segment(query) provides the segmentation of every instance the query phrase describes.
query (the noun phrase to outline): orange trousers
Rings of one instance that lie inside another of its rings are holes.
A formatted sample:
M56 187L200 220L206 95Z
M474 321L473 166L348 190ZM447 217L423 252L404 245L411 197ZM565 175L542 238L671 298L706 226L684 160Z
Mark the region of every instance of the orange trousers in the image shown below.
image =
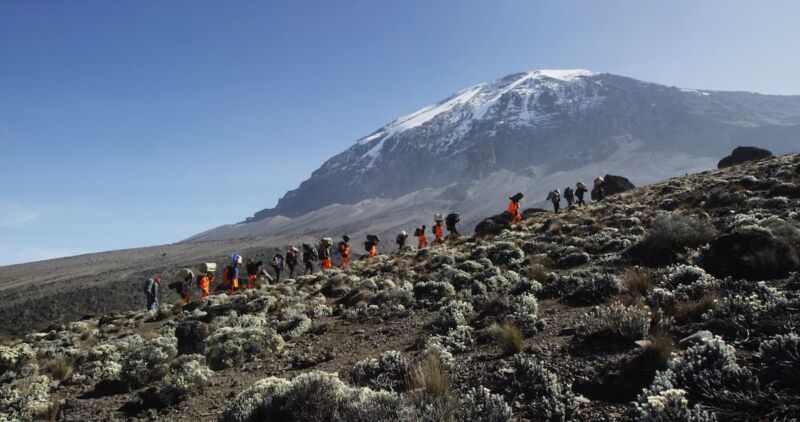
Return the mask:
M349 256L343 256L338 267L343 268L349 264L350 260Z
M418 248L421 248L419 249L426 247L428 243L426 237L423 235L418 237Z
M253 289L255 285L255 281L257 280L257 276L255 275L248 275L248 281L247 288L249 289Z
M235 294L237 289L238 289L238 279L232 279L234 280L230 281L228 285L229 289L228 294L230 295Z
M326 259L321 259L320 262L321 268L324 270L330 269L332 268L332 264L330 258L324 258Z

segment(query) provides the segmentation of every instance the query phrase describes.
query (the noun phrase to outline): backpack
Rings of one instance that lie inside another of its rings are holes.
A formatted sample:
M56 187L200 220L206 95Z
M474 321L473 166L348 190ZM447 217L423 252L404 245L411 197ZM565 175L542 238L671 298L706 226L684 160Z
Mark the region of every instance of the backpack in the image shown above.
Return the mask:
M322 245L324 247L330 247L332 244L332 238L328 237L325 237L320 240L320 245Z
M414 232L414 236L417 237L421 236L421 232L420 228L416 228Z
M303 249L305 253L310 253L314 251L314 249L311 245L307 243L303 243L302 246Z
M570 187L566 188L564 192L564 196L567 198L569 198L573 197L573 191Z
M440 213L435 213L434 216L434 221L436 222L443 221L443 215Z
M369 242L377 244L380 241L378 236L376 235L366 235L367 239Z
M152 279L147 279L144 284L144 292L149 294L152 291L153 285L156 282Z
M374 244L373 243L369 241L365 241L364 244L364 249L368 252L369 252Z
M396 242L397 244L401 244L404 243L408 236L401 233L402 234L398 234L396 238Z
M284 260L285 260L283 256L279 254L277 254L273 257L272 266L275 268L283 268L284 264Z

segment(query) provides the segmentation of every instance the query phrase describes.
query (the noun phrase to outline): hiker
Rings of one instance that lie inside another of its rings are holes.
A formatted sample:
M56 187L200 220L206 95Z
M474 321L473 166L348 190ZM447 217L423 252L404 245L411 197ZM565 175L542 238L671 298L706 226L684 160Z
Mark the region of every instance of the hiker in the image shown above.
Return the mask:
M318 255L320 262L321 270L326 271L332 268L332 265L330 253L330 248L332 244L332 238L326 237L320 240L318 247Z
M232 261L223 271L223 286L228 289L228 294L230 295L235 294L238 288L238 281L239 271L238 267L241 261L241 256L235 254L231 255Z
M197 286L201 292L201 300L205 301L205 298L209 295L210 287L213 283L215 279L215 274L212 272L207 272L198 274L196 281Z
M443 238L443 218L442 214L435 214L434 218L434 222L433 231L435 237L434 244L437 245L441 245Z
M425 235L426 226L422 224L421 228L419 227L416 229L414 234L418 239L418 248L421 249L426 247L427 245L427 239Z
M280 252L276 252L272 259L271 266L276 274L275 281L276 283L280 281L280 277L282 272L284 268L284 265L287 260ZM287 251L287 257L291 254ZM293 274L293 265L291 271Z
M161 278L155 277L157 278L148 278L144 285L144 291L146 295L147 301L147 310L149 311L154 310L158 308L158 300L159 286L161 282Z
M305 266L303 274L314 274L314 262L317 258L317 253L315 249L310 244L305 243L302 245L303 249L303 255L302 259Z
M402 231L397 235L396 239L396 243L398 246L398 251L400 251L406 246L406 242L408 237L408 233L406 231Z
M299 250L295 247L291 247L287 252L285 256L285 262L289 269L289 277L290 279L294 278L294 273L298 262L298 258Z
M512 217L512 224L518 224L522 219L520 212L520 203L525 196L521 193L517 193L508 199L510 200L508 207L508 211Z
M380 241L378 235L367 235L367 240L365 243L365 249L368 253L367 258L372 258L376 256L377 252L377 247Z
M600 201L604 198L605 194L604 187L604 179L598 176L594 180L594 184L593 188L591 192L591 199L594 201Z
M572 188L570 187L566 187L564 193L564 197L567 202L568 206L568 208L572 207L574 202L575 197L574 196L574 192Z
M559 212L560 204L561 197L559 189L556 189L548 193L547 200L548 200L553 203L554 210L557 214Z
M341 262L340 260L339 268L344 268L348 265L350 261L350 257L351 249L349 245L350 236L344 235L341 240L338 244L338 251L341 257Z
M247 289L253 289L259 274L260 268L263 264L262 260L257 262L252 259L248 259L248 261L245 267L246 269L248 280Z
M461 235L456 229L456 225L460 220L460 215L457 213L449 213L445 219L445 223L447 230L449 233L448 238L455 238Z
M585 202L583 198L585 193L587 192L587 189L585 185L581 180L576 183L576 187L575 194L577 198L577 204L575 205L584 206Z
M178 275L179 279L176 283L175 290L180 296L184 303L188 303L190 300L191 288L192 282L194 279L194 274L189 268L185 268L180 271Z

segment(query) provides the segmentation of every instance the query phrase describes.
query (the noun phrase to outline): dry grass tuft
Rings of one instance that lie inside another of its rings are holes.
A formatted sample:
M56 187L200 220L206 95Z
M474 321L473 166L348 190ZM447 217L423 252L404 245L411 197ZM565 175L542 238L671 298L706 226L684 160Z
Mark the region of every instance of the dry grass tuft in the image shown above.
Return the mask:
M493 325L490 329L495 336L498 343L502 348L505 355L512 355L520 353L523 351L523 334L515 325L508 323L510 324L498 325Z
M624 292L632 299L631 302L635 303L641 301L654 288L655 284L652 274L649 270L638 267L625 269L620 276Z
M674 308L669 310L675 318L676 322L679 324L683 324L700 320L703 314L709 311L719 309L719 296L715 294L707 294L698 300L692 300L676 304Z
M449 376L437 355L428 355L425 359L409 371L406 382L408 390L421 390L435 397L448 397L452 394L452 389Z
M183 312L183 308L188 303L181 298L180 298L173 303L172 309L172 313L175 314L179 314Z
M532 255L529 259L530 265L530 269L528 270L530 277L539 282L543 283L547 280L548 276L548 272L547 270L548 266L552 265L552 261L545 255Z
M553 221L549 226L547 229L548 234L553 235L562 235L563 233L563 226L562 222L559 220L557 221Z
M531 269L532 278L540 283L544 283L548 278L548 274L547 270L543 265L539 264L534 264Z
M61 412L60 410L61 402L60 398L54 395L50 397L50 402L44 415L43 416L45 421L54 422L58 420Z
M666 368L667 362L671 356L677 349L670 338L665 336L656 336L651 338L648 345L645 349L644 354L649 358L652 363L654 368L661 369Z
M45 363L44 367L46 372L50 374L52 378L59 381L63 381L67 379L71 376L73 370L72 363L69 359L61 357L57 357L49 360Z

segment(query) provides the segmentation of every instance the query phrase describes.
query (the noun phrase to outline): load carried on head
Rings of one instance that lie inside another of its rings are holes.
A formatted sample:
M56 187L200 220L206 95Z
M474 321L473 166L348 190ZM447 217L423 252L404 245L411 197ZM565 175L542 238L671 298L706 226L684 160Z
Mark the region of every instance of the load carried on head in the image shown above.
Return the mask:
M408 238L408 233L405 231L401 231L396 237L396 244L398 245L398 249L402 249L405 247L407 238Z
M194 274L192 270L188 268L183 268L179 270L178 275L177 275L179 279L193 278Z
M215 263L202 263L200 267L200 271L204 273L215 273L217 269L217 264Z

